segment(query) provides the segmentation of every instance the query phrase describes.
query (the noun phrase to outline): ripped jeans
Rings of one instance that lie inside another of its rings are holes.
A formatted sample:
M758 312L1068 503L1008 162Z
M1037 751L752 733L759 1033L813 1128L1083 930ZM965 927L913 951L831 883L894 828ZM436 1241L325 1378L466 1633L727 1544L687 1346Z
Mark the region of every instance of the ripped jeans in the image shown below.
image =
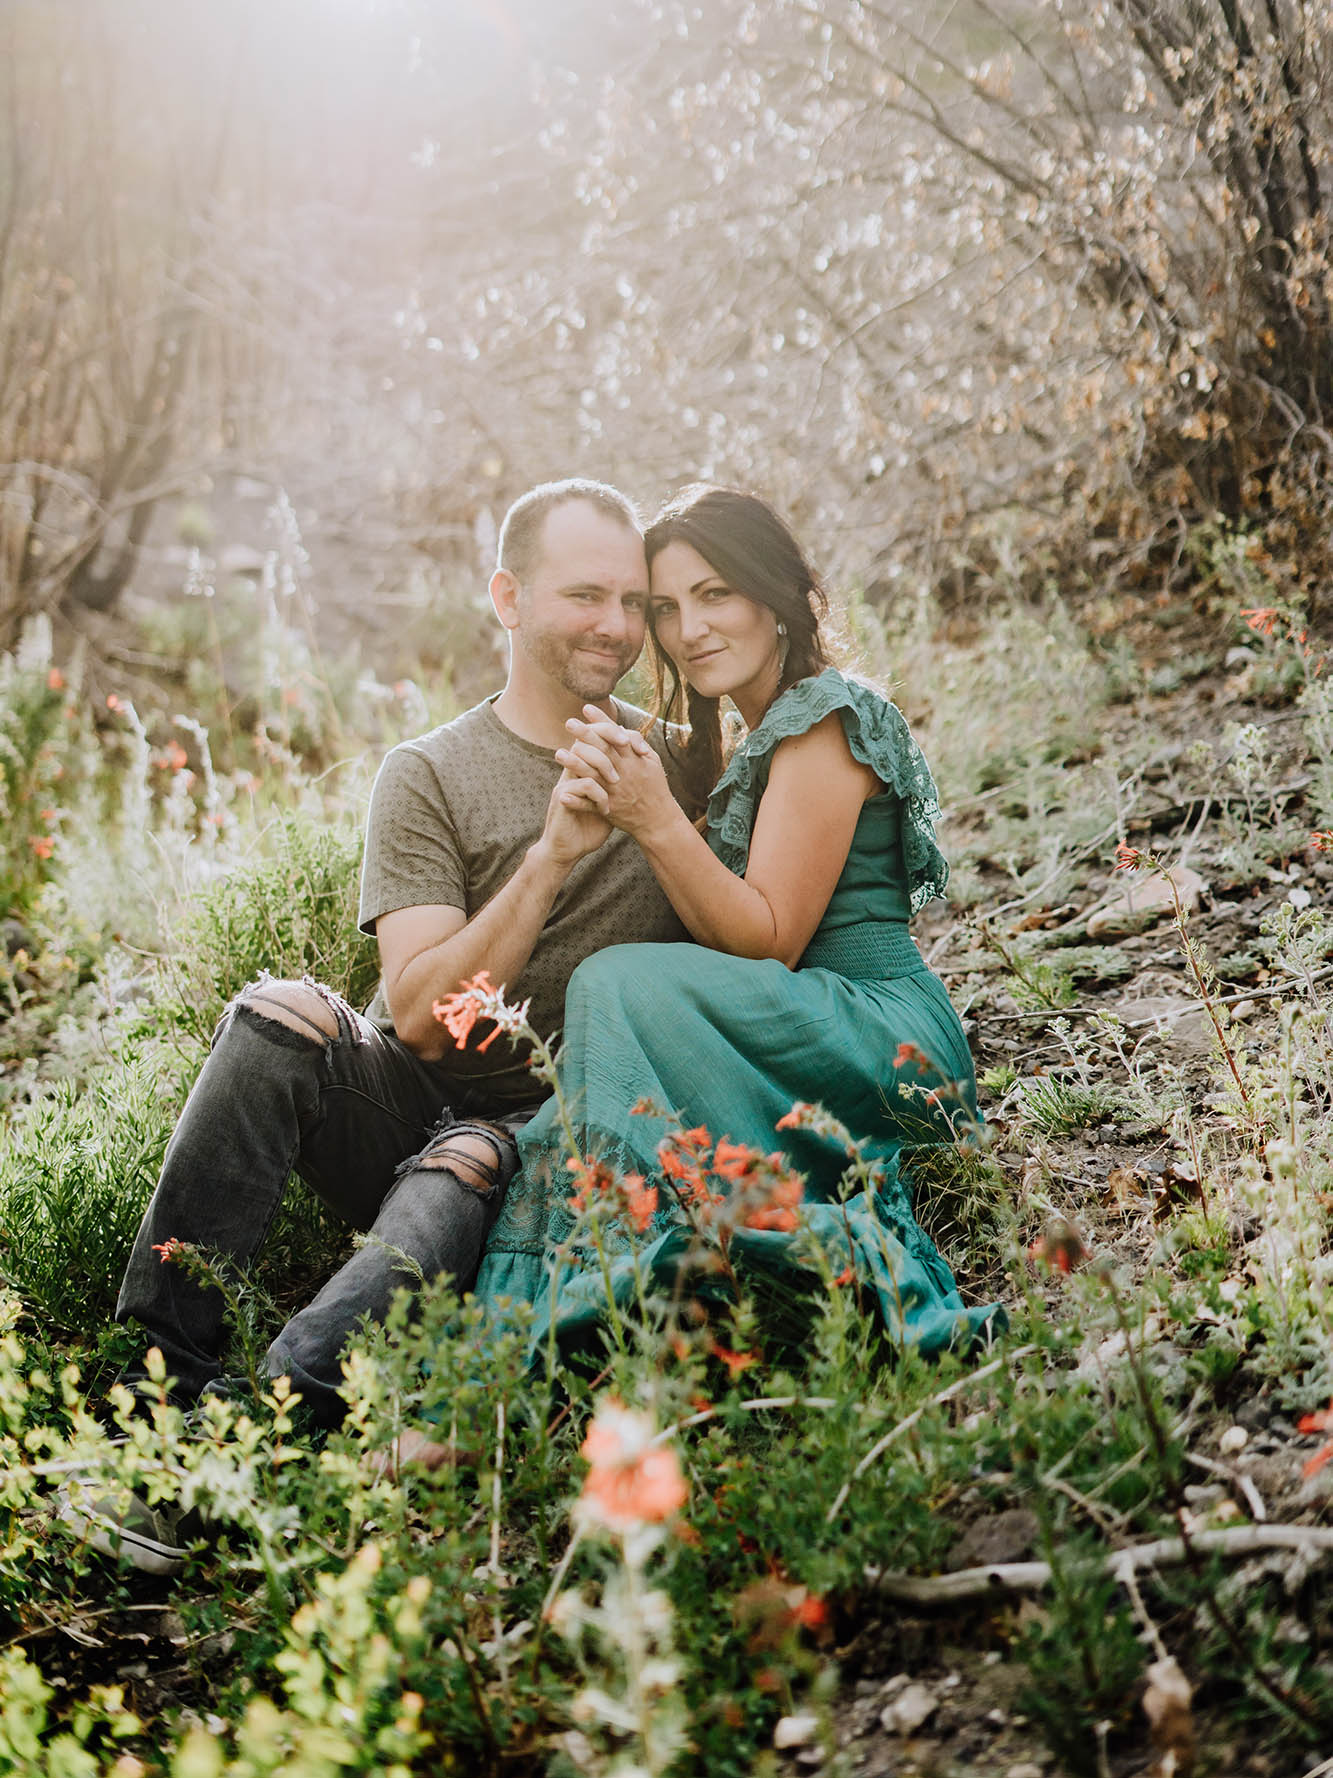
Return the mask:
M244 990L228 1008L166 1151L163 1169L132 1249L116 1308L116 1320L137 1322L163 1354L177 1400L191 1403L222 1372L223 1296L153 1250L175 1237L246 1268L267 1234L293 1170L340 1216L371 1236L279 1334L265 1360L269 1376L289 1375L318 1424L334 1426L344 1417L339 1358L347 1337L363 1316L382 1320L396 1291L415 1279L400 1255L407 1254L429 1281L445 1275L460 1293L470 1285L517 1159L512 1137L499 1130L485 1166L454 1170L445 1154L456 1118L445 1104L447 1077L317 983L279 983L264 979ZM266 998L302 1027L298 1029L263 1010ZM527 1115L500 1120L511 1133Z

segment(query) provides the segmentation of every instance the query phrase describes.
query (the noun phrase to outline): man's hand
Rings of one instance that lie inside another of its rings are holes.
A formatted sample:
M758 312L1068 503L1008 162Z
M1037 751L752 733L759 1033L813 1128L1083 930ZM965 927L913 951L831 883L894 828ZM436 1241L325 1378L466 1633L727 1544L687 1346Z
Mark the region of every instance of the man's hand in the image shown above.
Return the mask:
M586 772L578 775L567 768L554 788L548 806L544 828L538 845L554 864L566 870L603 844L611 833L611 823L597 806L596 794L598 787Z
M594 706L585 706L586 721L571 719L565 724L572 737L569 747L555 752L573 789L577 785L578 808L597 812L615 826L639 839L664 824L671 824L681 812L669 787L661 759L643 736L608 719Z

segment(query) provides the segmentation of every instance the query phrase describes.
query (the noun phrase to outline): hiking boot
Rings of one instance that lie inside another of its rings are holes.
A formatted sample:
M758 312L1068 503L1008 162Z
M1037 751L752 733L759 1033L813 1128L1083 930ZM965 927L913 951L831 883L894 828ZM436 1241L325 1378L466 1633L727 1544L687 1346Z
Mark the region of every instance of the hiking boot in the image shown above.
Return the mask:
M91 1548L142 1572L164 1576L176 1575L184 1564L186 1549L203 1533L204 1519L196 1509L184 1509L174 1502L166 1501L153 1505L128 1489L110 1487L100 1492L90 1481L73 1481L58 1489L56 1515Z

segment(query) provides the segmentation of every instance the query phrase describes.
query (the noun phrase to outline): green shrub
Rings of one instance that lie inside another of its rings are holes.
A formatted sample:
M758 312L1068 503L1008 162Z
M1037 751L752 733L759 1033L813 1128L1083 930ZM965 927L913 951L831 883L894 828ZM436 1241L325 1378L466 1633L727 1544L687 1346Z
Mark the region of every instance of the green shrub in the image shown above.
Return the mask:
M155 1029L182 1031L202 1043L208 1039L228 1001L264 969L276 977L313 976L359 1007L370 1001L379 971L375 944L357 931L361 828L296 811L273 821L262 833L263 854L202 889L184 913L163 963L163 977L150 1019Z
M27 1303L58 1329L81 1333L110 1317L130 1246L159 1170L183 1087L159 1051L132 1052L98 1074L85 1088L63 1083L15 1114L0 1165L0 1268Z

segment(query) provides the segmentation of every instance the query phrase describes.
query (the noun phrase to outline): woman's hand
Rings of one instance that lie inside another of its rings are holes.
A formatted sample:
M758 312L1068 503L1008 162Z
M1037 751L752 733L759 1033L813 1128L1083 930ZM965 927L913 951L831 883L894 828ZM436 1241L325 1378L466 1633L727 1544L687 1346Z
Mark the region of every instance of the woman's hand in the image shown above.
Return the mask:
M616 827L639 839L682 814L669 787L660 757L642 735L607 718L596 706L586 705L585 720L571 719L565 724L572 737L569 747L555 751L557 760L563 765L569 782L562 793L570 806L599 814Z

